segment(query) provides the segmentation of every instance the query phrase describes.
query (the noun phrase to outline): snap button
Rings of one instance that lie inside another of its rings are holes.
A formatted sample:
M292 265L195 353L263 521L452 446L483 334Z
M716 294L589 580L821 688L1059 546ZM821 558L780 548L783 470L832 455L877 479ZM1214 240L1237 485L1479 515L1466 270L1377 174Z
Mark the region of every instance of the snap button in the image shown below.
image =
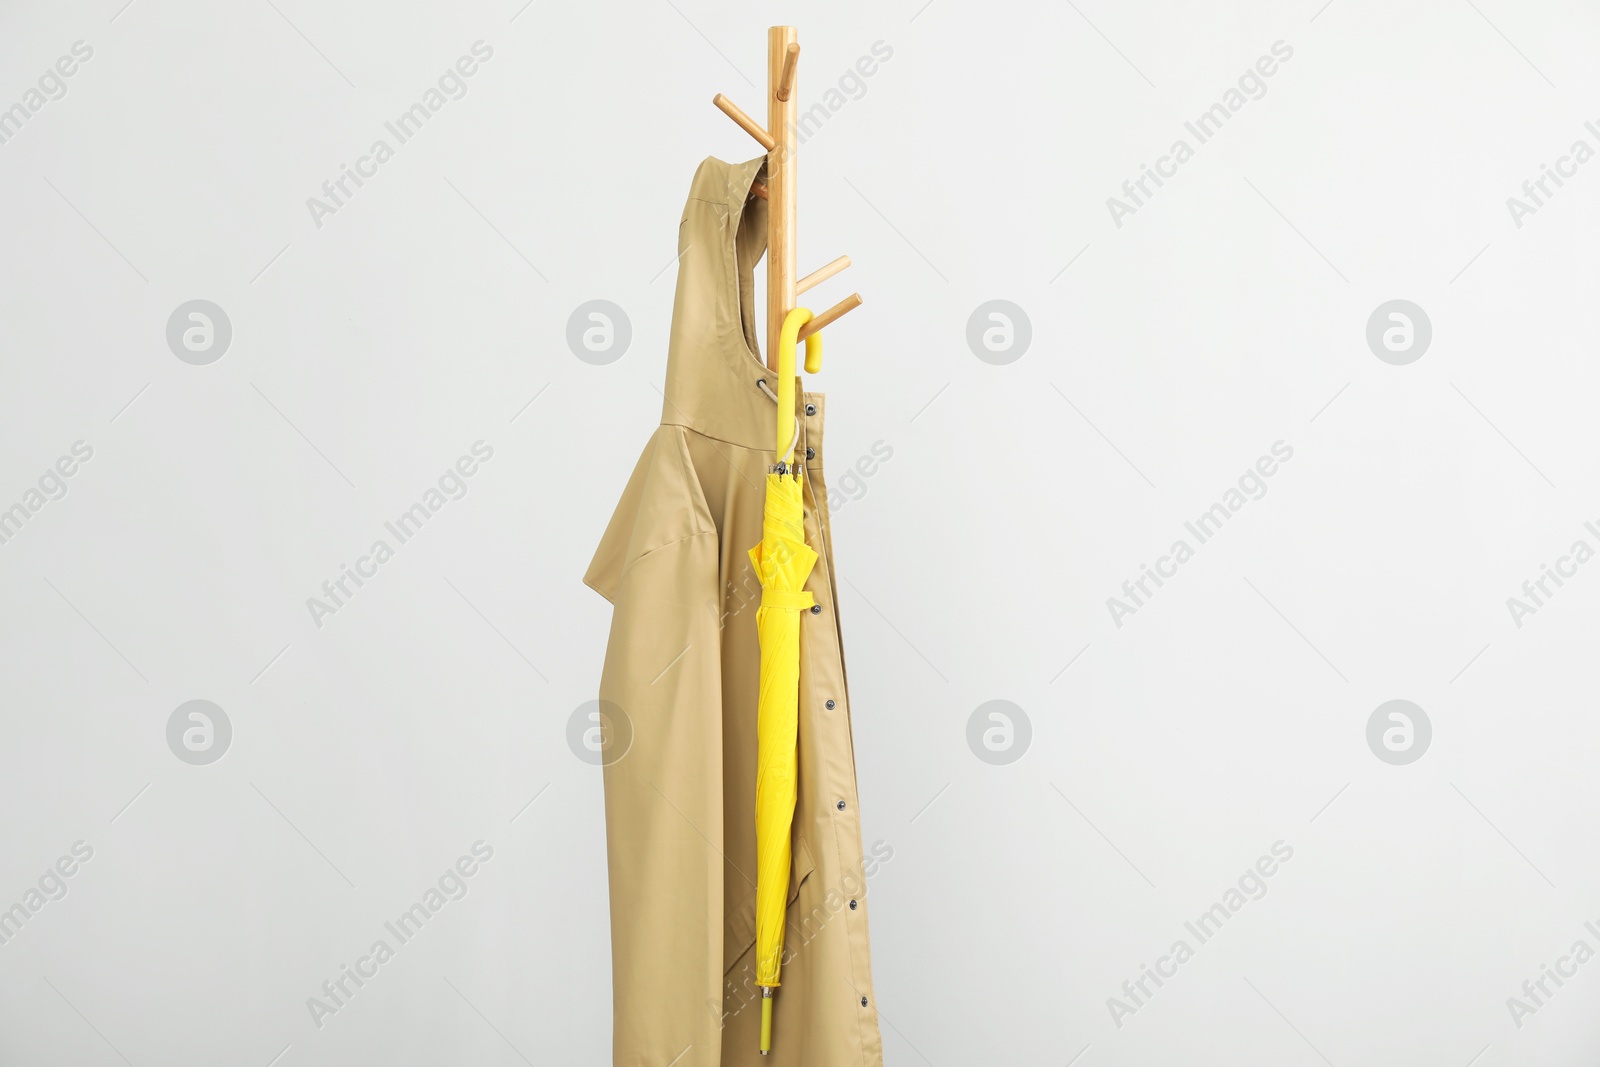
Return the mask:
M812 614L820 614L822 610L821 605L813 604L810 610Z
M857 910L858 906L858 902L856 900L852 900L848 903L851 910Z
M834 709L836 706L836 701L832 699L828 699L825 703L825 707L830 710Z
M862 1007L867 1007L868 1003L867 997L863 996L860 1002Z
M807 404L805 407L805 413L809 416L815 416L817 408L812 404Z
M809 445L806 449L806 457L809 461L815 458L815 449Z
M843 800L839 800L837 803L837 808L842 811L846 809L846 802Z

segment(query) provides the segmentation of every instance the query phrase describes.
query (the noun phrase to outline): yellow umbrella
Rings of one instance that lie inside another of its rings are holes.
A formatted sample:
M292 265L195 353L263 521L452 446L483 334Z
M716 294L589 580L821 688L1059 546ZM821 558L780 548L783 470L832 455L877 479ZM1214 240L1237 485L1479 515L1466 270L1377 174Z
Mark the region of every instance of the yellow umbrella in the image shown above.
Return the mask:
M756 615L760 649L756 805L757 866L756 921L757 984L762 987L761 1053L770 1051L772 994L779 982L791 856L791 830L796 800L800 617L815 601L803 587L818 557L805 541L801 481L792 456L799 432L795 417L795 350L799 328L813 317L809 309L795 308L785 319L778 349L776 437L776 463L767 476L762 542L748 553L764 591ZM821 345L820 332L807 337L806 366L810 372L820 369Z

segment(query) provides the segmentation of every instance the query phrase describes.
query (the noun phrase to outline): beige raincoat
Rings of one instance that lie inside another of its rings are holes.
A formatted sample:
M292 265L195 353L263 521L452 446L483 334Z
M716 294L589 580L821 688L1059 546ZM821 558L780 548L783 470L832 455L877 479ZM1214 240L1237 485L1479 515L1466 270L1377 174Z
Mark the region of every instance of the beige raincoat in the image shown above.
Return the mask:
M643 451L584 579L615 606L600 692L620 752L603 753L610 883L616 1067L841 1067L883 1064L871 978L865 893L868 874L893 854L885 844L863 854L823 463L823 395L797 393L806 541L820 556L806 584L817 606L802 616L799 723L799 776L782 984L776 995L772 1054L758 1055L760 1008L754 961L756 848L754 825L759 654L755 618L762 591L746 552L761 540L765 477L773 458L774 403L757 384L777 385L759 355L751 270L766 248L765 202L749 193L765 158L735 165L707 158L694 177L679 232L679 280L673 317L662 420Z

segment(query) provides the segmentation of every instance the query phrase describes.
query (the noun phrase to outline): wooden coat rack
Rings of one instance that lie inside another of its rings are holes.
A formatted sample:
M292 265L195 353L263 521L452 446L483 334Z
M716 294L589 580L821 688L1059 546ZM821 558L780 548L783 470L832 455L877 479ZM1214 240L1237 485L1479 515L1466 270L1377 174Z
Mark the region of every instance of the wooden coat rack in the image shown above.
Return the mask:
M797 296L850 266L849 256L841 256L804 277L796 279L796 168L797 102L795 92L799 49L796 26L773 26L768 32L768 124L765 129L723 95L717 93L712 102L768 151L766 186L757 185L754 192L768 200L767 285L767 366L776 371L779 338L786 315L796 306ZM802 342L862 303L859 293L855 293L812 318L800 328L798 340Z

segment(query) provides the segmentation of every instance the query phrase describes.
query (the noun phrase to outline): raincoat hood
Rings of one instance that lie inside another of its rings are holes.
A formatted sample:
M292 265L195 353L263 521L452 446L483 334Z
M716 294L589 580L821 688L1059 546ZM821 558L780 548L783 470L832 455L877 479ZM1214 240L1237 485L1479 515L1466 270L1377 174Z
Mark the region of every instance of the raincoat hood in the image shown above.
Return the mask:
M753 448L771 447L773 405L756 384L762 379L775 389L775 374L764 366L758 340L760 316L754 312L754 267L765 251L767 202L751 194L751 185L765 169L765 156L733 165L712 157L702 161L694 177L679 231L678 281L669 351L662 424L683 426L713 438ZM705 234L715 234L715 241L705 241Z

